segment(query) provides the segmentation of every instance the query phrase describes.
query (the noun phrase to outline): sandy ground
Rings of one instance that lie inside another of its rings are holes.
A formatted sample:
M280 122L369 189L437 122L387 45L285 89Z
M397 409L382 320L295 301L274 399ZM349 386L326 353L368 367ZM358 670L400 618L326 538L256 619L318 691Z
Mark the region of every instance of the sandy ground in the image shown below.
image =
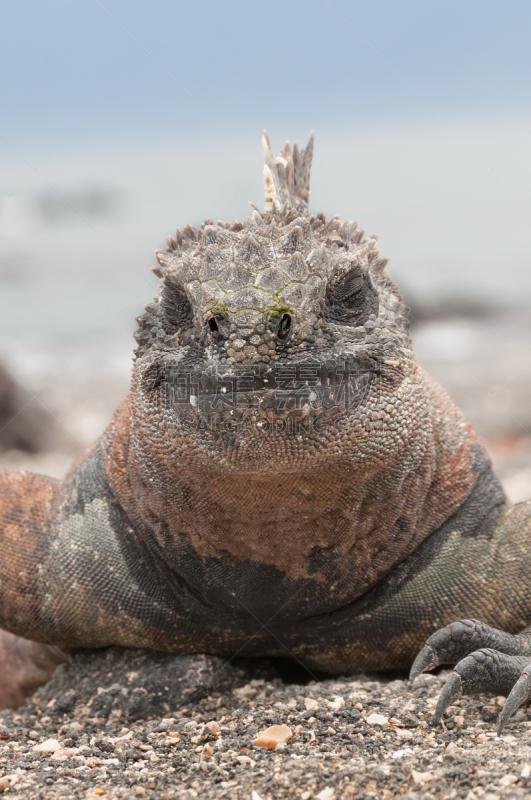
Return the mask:
M446 673L422 676L411 686L403 676L353 676L300 683L282 682L272 664L231 665L207 656L182 657L113 648L103 653L81 653L57 671L53 680L16 712L5 712L0 722L0 788L12 795L42 800L56 798L217 798L260 800L291 798L324 800L384 798L493 800L531 797L531 715L521 709L500 738L494 736L494 721L505 698L479 697L463 699L449 708L442 725L433 727L431 716ZM271 749L256 744L272 726L280 726L286 741Z

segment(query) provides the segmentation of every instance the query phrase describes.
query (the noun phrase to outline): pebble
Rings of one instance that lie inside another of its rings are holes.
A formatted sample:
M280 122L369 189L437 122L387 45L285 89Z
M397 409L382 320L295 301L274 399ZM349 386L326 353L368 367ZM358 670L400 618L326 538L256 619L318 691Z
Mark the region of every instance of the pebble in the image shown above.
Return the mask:
M48 739L40 743L33 746L33 750L37 752L44 752L53 753L61 749L61 745L58 740L54 739Z
M365 719L369 725L378 725L382 726L388 724L389 718L381 714L376 713L372 713Z
M277 748L291 738L293 734L292 729L287 725L275 725L259 732L253 742L257 747L265 747L270 750Z

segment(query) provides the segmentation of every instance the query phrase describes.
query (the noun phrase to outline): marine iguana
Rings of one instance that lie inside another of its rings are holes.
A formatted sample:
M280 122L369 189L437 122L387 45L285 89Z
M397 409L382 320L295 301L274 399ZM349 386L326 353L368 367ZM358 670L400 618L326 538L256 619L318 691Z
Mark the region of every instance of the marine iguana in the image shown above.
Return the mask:
M412 667L412 677L441 663L457 664L436 708L438 718L459 693L486 690L509 694L499 726L531 691L531 502L510 506L476 433L441 388L417 365L409 332L407 310L372 237L355 223L308 212L313 135L304 151L287 143L276 159L264 133L266 211L254 208L243 222L204 221L199 229L186 224L157 255L158 296L139 319L131 391L96 444L75 464L63 481L24 472L0 472L0 512L2 543L0 623L3 632L5 703L44 677L63 658L59 652L118 644L181 653L208 653L226 656L291 655L307 666L334 673Z

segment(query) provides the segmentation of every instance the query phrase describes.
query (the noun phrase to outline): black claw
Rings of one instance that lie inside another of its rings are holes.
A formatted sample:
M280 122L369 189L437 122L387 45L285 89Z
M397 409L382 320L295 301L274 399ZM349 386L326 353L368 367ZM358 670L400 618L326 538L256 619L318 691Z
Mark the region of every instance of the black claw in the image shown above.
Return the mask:
M531 677L524 671L514 685L502 709L498 719L497 733L498 737L502 732L510 717L521 705L529 700L531 696Z
M461 696L463 688L463 682L461 677L458 673L454 671L443 687L435 711L435 722L439 723L445 710L457 699Z
M489 692L509 696L498 718L498 736L502 732L511 716L519 707L531 699L531 626L520 634L514 635L503 632L477 620L464 619L450 624L431 635L413 663L409 677L411 682L422 673L442 664L456 664L454 670L444 685L437 703L434 718L436 723L440 722L446 709L461 696L482 692Z
M416 658L411 668L409 676L410 682L414 681L416 677L422 673L432 669L439 665L440 661L437 652L429 645L425 645Z

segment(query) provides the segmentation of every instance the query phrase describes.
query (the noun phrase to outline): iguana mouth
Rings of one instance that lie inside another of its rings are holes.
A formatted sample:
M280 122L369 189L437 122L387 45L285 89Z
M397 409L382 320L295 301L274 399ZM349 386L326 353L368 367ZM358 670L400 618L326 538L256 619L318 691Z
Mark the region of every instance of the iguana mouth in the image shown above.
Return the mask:
M216 431L234 432L241 426L255 425L261 432L285 430L294 433L314 427L321 430L338 418L362 403L369 385L378 372L377 362L372 358L337 357L325 360L310 359L289 364L267 365L257 364L254 369L227 367L220 365L191 370L182 367L166 368L160 380L166 404L187 424Z

